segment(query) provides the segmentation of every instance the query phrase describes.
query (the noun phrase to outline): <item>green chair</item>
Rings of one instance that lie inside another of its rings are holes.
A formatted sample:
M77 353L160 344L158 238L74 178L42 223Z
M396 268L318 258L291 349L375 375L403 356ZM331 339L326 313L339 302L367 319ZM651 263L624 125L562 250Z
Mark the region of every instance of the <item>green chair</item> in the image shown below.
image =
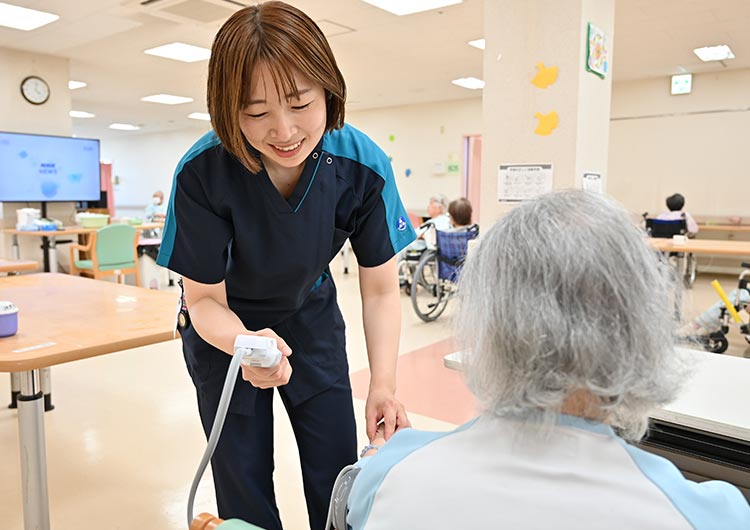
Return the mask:
M223 520L208 513L202 513L193 519L188 530L263 530L262 528L240 520L238 519Z
M88 235L88 241L86 245L75 244L70 246L70 264L71 274L89 276L98 279L108 276L116 276L119 283L124 283L124 274L135 274L135 284L140 287L140 280L137 249L138 241L137 229L131 225L123 224L109 224ZM92 259L76 259L75 250L86 253Z

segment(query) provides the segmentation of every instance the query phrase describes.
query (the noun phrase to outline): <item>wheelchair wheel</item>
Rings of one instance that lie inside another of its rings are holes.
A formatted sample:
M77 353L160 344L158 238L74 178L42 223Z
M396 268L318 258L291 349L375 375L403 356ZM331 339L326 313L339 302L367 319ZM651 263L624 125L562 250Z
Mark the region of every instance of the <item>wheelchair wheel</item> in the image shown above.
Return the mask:
M709 336L705 345L706 350L710 352L720 354L725 352L728 348L728 340L723 333L714 333Z
M422 256L415 270L411 287L411 295L412 305L417 315L425 322L433 321L441 315L447 304L448 298L442 287L438 274L437 255L435 251L426 251Z

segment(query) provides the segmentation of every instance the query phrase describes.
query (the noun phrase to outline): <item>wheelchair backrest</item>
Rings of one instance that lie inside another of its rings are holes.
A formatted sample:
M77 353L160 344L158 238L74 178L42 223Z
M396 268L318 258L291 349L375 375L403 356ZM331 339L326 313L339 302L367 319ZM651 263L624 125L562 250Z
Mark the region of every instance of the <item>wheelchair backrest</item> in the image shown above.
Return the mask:
M438 277L445 280L456 281L462 264L466 257L469 241L478 237L479 227L475 224L465 230L455 231L444 231L436 230L436 238L438 261Z
M646 231L650 237L659 238L670 238L676 235L683 235L687 233L687 227L686 220L683 216L683 219L667 220L652 218L648 218L645 220L646 224Z

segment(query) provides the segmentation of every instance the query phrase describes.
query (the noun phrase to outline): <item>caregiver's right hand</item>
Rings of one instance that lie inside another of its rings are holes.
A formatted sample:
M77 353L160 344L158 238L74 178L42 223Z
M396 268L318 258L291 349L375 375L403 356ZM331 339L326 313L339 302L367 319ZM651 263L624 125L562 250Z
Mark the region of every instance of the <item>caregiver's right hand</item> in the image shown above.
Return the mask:
M249 334L275 338L277 342L277 347L282 354L281 361L275 366L267 368L256 367L241 365L242 371L242 378L250 383L255 387L263 389L282 386L288 383L291 377L292 371L292 367L287 358L292 354L291 349L282 338L277 335L273 330L267 328Z

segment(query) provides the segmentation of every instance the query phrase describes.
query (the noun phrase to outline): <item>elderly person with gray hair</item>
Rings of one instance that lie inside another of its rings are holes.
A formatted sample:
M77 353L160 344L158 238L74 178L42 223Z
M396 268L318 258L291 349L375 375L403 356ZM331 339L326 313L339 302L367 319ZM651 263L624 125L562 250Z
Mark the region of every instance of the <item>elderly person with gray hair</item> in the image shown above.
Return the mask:
M438 193L430 197L427 208L428 219L422 225L416 229L417 238L405 248L398 253L397 257L400 285L403 286L407 283L413 272L413 268L422 252L427 249L436 249L436 237L435 230L448 231L451 229L451 220L448 214L448 201L446 196ZM410 267L407 259L407 254L412 256Z
M483 408L479 417L447 434L401 429L384 445L375 439L350 476L357 472L348 500L347 524L350 529L412 528L449 529L463 528L562 529L750 529L750 508L738 489L723 482L694 483L684 478L673 463L628 444L644 436L650 410L673 399L684 375L673 346L672 278L622 208L601 196L574 190L545 195L523 204L502 218L483 238L465 264L459 286L461 302L457 320L458 337L468 352L467 382Z

